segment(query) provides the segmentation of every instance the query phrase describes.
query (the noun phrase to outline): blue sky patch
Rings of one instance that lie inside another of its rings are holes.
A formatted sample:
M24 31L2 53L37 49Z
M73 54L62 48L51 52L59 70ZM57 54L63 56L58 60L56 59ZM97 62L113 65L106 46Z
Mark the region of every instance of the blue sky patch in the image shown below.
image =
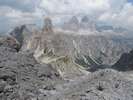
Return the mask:
M129 0L127 1L133 4L133 0Z

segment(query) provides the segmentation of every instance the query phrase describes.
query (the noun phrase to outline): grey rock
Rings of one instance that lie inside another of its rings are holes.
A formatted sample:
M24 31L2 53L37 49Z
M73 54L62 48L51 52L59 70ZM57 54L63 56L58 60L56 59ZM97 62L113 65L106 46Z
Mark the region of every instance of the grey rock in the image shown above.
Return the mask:
M45 23L43 28L43 32L53 32L53 27L52 20L51 19L47 17L47 18L44 19L44 23Z
M44 85L49 85L56 82L53 82L58 79L61 80L59 77L60 77L57 72L53 69L52 69L50 65L42 64L44 65L42 65L38 63L37 62L33 56L33 53L29 52L20 52L22 51L17 52L15 49L11 48L8 46L0 46L0 99L3 100L13 100L11 99L20 100L27 100L31 99L32 95L35 97L36 97L36 93L38 93L38 88ZM43 76L44 81L40 79L40 76ZM45 71L41 71L45 69ZM30 99L25 99L28 98Z
M120 57L120 58L112 67L118 70L123 71L132 71L133 69L133 50L132 50L128 53L121 54L123 55Z

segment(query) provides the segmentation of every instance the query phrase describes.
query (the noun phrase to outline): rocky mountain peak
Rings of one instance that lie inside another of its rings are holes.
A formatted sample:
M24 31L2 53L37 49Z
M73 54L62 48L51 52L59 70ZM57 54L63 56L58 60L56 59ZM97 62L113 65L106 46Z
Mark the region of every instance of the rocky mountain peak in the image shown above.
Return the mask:
M84 16L81 20L81 22L85 22L83 23L89 22L89 18L86 16Z
M11 30L13 31L9 34L16 39L20 44L21 46L23 43L23 38L24 40L23 33L25 29L26 31L26 25L24 25L16 27L14 30Z
M53 26L52 21L50 17L46 17L44 20L44 23L43 32L53 32Z
M75 16L74 16L70 19L69 23L75 24L79 24L79 21L77 17Z

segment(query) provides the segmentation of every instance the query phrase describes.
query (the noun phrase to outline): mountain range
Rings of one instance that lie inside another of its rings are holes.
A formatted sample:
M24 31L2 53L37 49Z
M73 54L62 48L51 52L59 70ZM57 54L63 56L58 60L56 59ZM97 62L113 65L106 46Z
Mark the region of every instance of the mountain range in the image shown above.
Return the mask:
M114 28L111 26L103 26L97 27L97 24L86 16L85 16L80 20L75 16L67 22L62 25L62 27L55 27L52 22L51 18L47 17L44 20L44 25L41 30L34 25L25 25L19 26L12 30L8 35L0 37L0 99L3 100L61 100L133 100L133 78L132 69L133 63L133 41L132 37L125 36L129 33L126 29L120 28Z

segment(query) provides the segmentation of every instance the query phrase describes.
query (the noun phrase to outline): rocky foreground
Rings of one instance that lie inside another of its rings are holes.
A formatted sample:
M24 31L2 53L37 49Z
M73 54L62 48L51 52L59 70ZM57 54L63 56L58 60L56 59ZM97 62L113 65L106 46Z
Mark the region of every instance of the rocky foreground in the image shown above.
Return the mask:
M62 76L54 65L55 64L41 64L37 62L33 56L33 53L30 51L19 51L19 45L14 39L9 37L10 38L4 38L4 41L1 37L0 45L0 100L133 100L133 78L126 73L122 72L120 72L110 69L105 69L97 71L93 73L84 74L77 76L79 77L74 77L70 79L68 78L63 78Z

